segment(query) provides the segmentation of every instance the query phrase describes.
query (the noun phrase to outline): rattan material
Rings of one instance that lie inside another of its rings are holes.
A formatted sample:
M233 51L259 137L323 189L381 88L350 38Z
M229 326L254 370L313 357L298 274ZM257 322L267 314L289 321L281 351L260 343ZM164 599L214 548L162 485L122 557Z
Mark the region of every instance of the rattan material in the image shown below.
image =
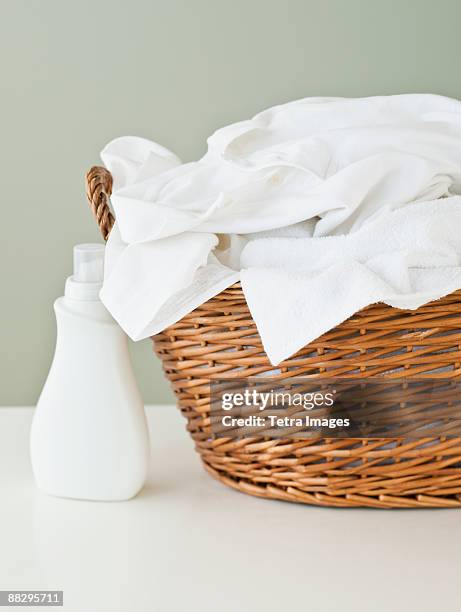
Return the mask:
M179 405L206 469L216 478L231 487L256 496L327 506L388 508L393 507L461 507L461 437L396 440L325 439L316 441L296 439L213 439L210 433L210 379L254 376L274 371L266 356L240 286L235 284L153 338L155 350L173 387ZM461 376L461 291L413 311L398 310L382 304L369 306L313 342L279 366L280 371L271 377L280 379L294 376L360 378L380 376L386 378L449 378ZM105 239L114 221L108 205L111 186L111 176L104 168L92 168L88 174L88 197Z
M87 196L90 207L97 222L104 240L107 240L115 220L109 206L109 198L112 191L112 176L105 168L96 166L90 169L86 176Z

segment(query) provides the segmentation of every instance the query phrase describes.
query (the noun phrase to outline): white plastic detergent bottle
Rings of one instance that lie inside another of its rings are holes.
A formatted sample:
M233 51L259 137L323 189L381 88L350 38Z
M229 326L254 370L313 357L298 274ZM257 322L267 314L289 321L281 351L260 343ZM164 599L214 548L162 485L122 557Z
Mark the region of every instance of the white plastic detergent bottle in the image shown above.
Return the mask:
M57 299L54 305L57 322L57 340L55 354L49 374L38 402L32 424L30 449L32 466L37 486L47 494L71 498L112 501L129 499L140 491L145 481L149 455L149 443L143 403L132 370L127 336L113 319L99 299L103 276L104 246L97 244L83 244L74 247L74 275L66 280L64 297Z

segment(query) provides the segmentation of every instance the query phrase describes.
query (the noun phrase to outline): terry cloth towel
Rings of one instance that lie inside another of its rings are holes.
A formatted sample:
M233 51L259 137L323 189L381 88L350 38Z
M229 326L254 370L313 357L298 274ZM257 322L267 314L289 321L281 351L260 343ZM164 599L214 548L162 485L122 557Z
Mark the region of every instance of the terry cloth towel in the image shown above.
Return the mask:
M369 304L382 302L398 308L413 309L461 288L461 196L455 196L430 202L417 203L383 215L355 232L347 235L315 238L308 240L296 238L266 238L250 242L243 250L241 280L246 299L271 363L276 364L292 355L304 346Z
M242 249L246 257L242 274L244 290L267 352L273 364L287 356L296 342L283 341L284 329L289 334L293 317L278 319L274 314L274 325L268 325L253 288L265 284L268 278L287 281L286 304L299 302L299 290L288 279L299 272L292 258L289 265L281 260L289 250L277 251L278 265L268 265L251 252L252 242L270 240L271 236L301 236L296 240L306 248L320 237L350 236L385 216L410 204L461 194L461 102L434 95L407 95L359 99L311 98L272 108L251 119L218 130L208 141L208 151L200 161L183 164L171 151L144 139L128 137L109 142L101 156L114 177L112 203L118 220L108 242L105 279L101 299L126 332L135 340L156 333L240 278ZM299 322L298 342L303 343L334 320L336 325L343 315L337 298L336 317L324 315L322 308L316 309L316 320ZM387 266L395 268L395 255L383 253L380 264L387 284ZM335 251L346 274L354 257ZM372 255L367 254L366 263L367 270ZM440 285L434 285L441 296Z

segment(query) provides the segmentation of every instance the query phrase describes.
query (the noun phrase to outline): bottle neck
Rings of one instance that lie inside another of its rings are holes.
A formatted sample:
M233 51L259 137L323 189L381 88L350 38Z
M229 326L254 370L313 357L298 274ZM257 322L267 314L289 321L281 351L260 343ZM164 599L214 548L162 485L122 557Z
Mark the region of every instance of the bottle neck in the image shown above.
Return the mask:
M102 287L102 282L83 282L75 281L73 276L71 276L66 279L65 288L65 297L74 300L81 301L100 302L99 293Z

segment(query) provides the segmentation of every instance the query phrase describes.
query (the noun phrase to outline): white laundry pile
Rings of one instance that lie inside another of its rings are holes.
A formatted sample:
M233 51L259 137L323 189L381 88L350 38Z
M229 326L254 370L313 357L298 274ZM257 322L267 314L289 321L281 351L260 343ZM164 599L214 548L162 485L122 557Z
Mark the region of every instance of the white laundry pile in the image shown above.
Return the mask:
M105 279L100 298L125 331L135 340L157 333L239 279L268 355L274 366L369 303L382 302L401 308L414 308L461 288L461 178L461 102L439 96L416 94L362 99L310 98L269 109L251 119L220 129L208 139L208 151L200 161L184 164L171 152L148 140L131 137L120 138L109 143L100 155L115 179L112 201L117 221L108 241Z

